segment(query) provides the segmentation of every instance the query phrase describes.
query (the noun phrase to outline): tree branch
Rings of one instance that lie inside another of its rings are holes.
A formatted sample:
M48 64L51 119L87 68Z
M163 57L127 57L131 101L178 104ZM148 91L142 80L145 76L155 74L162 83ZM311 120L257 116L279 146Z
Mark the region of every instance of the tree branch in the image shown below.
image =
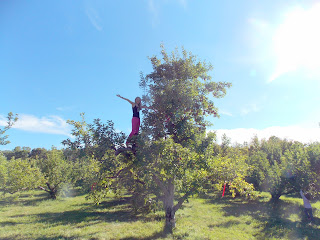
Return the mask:
M106 177L108 179L112 179L119 178L121 173L126 170L130 169L130 165L129 167L125 167L125 168L119 170L114 176ZM133 180L143 185L145 185L145 182L141 180L137 179L135 179ZM138 178L136 174L134 174L131 172L134 176Z
M173 207L173 211L176 212L179 208L180 210L180 208L185 200L197 189L194 187L186 193L185 194L184 196L183 196L179 199L177 204Z
M109 177L105 177L109 179L118 178L121 172L128 169L130 167L126 167L118 171L116 175Z
M50 191L40 186L38 188L45 191L49 193Z
M145 185L145 182L141 181L143 180L135 179L135 181L143 185Z

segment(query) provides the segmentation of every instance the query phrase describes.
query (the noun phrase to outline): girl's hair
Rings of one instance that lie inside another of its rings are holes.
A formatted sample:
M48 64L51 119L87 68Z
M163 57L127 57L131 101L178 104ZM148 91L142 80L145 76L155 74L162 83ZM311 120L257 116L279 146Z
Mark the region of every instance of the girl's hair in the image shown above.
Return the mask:
M135 99L135 103L137 107L137 109L139 112L142 108L141 107L141 98L140 97L136 97ZM136 100L139 99L140 99L140 100L139 104L136 104Z

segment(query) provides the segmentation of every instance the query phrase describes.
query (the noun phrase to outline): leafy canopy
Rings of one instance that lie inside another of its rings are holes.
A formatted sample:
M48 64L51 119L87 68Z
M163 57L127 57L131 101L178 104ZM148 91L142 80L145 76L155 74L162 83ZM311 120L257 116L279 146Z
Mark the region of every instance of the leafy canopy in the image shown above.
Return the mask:
M177 49L169 55L166 51L163 45L161 45L161 51L162 59L155 56L150 58L153 70L154 71L144 77L142 73L140 84L146 94L143 97L143 101L147 104L151 106L154 111L144 111L144 129L148 135L154 139L159 139L164 137L170 135L176 143L180 143L186 146L196 140L196 136L205 131L205 127L210 125L209 121L205 121L205 116L212 115L218 116L218 110L215 106L211 97L220 98L226 95L226 88L230 87L232 83L220 82L213 82L209 72L213 69L212 65L204 61L198 60L196 56L182 48L181 55Z

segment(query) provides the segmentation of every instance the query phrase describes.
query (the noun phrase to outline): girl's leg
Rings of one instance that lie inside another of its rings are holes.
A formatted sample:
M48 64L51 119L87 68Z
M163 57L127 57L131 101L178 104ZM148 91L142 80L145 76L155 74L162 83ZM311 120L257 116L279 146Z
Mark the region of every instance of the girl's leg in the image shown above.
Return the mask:
M140 123L140 118L136 118L136 116L133 121L134 121L133 127L134 133L134 135L138 135L139 131Z
M126 145L128 145L128 142L133 135L137 135L139 131L140 121L140 119L136 117L133 117L132 120L132 129L131 133L130 133L128 138L126 142Z

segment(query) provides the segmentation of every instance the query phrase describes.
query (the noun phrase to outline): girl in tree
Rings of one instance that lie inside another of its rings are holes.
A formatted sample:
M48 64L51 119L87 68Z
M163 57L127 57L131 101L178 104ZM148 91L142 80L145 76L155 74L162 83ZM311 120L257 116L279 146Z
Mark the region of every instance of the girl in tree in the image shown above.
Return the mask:
M133 102L128 99L123 97L118 94L117 96L129 102L132 106L133 113L132 122L132 130L126 142L127 147L130 139L133 135L138 135L140 124L140 119L139 112L142 108L146 108L150 109L148 108L150 107L142 106L141 102L141 98L140 97L136 97L134 102Z
M313 215L312 212L312 208L310 203L310 199L311 197L309 193L308 192L305 196L302 191L303 190L300 190L300 194L303 200L305 209L305 213L308 219L309 220L314 221Z

